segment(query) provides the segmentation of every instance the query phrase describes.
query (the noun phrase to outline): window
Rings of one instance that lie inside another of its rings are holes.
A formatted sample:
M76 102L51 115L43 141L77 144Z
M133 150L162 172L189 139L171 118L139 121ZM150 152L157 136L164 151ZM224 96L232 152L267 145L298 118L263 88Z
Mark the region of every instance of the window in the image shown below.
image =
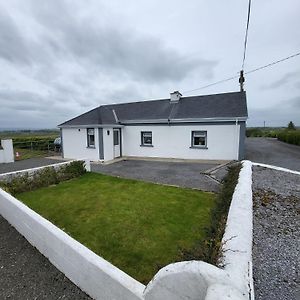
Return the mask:
M113 142L114 146L119 145L119 130L117 129L118 130L113 130Z
M142 131L141 134L141 146L152 146L152 132L150 131Z
M94 148L95 146L95 135L94 128L87 128L87 146L91 148Z
M192 142L191 147L194 148L207 148L207 132L205 131L192 131Z

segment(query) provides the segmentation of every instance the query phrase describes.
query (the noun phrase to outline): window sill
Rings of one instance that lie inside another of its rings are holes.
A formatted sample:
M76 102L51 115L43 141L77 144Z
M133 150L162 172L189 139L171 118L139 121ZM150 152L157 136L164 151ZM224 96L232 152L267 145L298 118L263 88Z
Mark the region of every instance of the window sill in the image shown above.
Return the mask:
M204 150L209 148L205 146L202 147L192 146L191 145L190 149L204 149Z
M148 144L150 145L140 145L140 147L155 147L151 144L152 145Z
M85 148L90 149L96 149L96 147L94 146L88 146Z

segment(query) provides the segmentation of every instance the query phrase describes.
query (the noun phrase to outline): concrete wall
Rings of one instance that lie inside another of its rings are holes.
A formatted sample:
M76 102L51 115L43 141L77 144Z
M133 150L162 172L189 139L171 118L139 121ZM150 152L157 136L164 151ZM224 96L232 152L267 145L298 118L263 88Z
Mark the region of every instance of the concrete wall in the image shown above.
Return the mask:
M140 125L138 126L127 126L122 129L123 134L122 138L123 142L123 156L152 157L175 158L190 159L233 160L238 159L239 133L239 129L240 125L176 125L167 126ZM191 148L191 131L207 131L207 149L197 149ZM152 131L152 137L153 147L141 147L141 131Z
M84 158L96 161L100 160L99 159L99 139L98 128L95 128L95 148L87 148L87 128L63 128L62 130L63 152L64 158L71 159L80 159Z
M14 162L14 156L13 143L11 139L3 139L2 141L1 139L0 156L0 163L9 163Z
M224 236L222 241L223 247L224 262L225 267L221 269L203 262L197 261L182 262L168 265L159 271L151 282L147 285L144 295L146 300L164 299L165 300L179 300L183 299L198 300L218 300L222 299L249 300L254 300L253 282L252 275L252 169L252 164L248 161L244 161L235 190L229 212Z
M64 232L4 191L0 189L0 214L5 218L33 245L73 282L95 299L109 299L179 300L183 299L198 300L218 300L222 299L241 300L254 300L252 273L252 215L251 162L245 161L241 170L230 208L223 241L224 262L225 266L223 269L200 261L190 261L171 264L161 269L146 287L109 263L73 239Z
M0 174L0 181L8 182L12 180L13 178L27 174L30 176L39 171L46 168L53 168L56 170L76 160L72 160L70 161L64 162L51 165L47 165L45 166L28 169L16 171ZM89 160L85 160L85 168L87 172L90 172L91 170L90 162Z
M93 298L106 300L111 299L137 300L142 298L142 294L145 286L115 267L111 264L94 253L48 221L36 213L19 201L1 189L0 190L0 214L11 224L35 247L72 281Z

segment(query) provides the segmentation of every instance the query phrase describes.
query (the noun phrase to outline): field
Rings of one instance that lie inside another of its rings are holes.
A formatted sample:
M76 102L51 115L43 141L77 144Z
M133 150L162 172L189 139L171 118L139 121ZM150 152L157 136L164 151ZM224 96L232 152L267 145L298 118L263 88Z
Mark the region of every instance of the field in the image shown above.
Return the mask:
M246 132L246 136L249 137L265 137L276 138L281 141L292 144L300 146L300 129L290 130L286 128L276 128L268 127L264 128L257 127L253 128L247 128Z
M54 139L60 136L59 130L22 130L20 131L0 131L0 139L9 138L13 139L14 151L15 153L18 152L18 157L16 157L16 160L26 159L36 157L43 157L51 155L55 153Z
M80 177L57 185L16 195L16 196L30 207L65 231L86 246L130 275L143 283L147 283L160 268L172 262L183 260L182 253L192 250L198 241L206 238L206 229L210 227L211 210L215 207L215 195L195 190L164 186L160 185L108 176L94 173L88 173ZM200 247L206 247L205 243Z

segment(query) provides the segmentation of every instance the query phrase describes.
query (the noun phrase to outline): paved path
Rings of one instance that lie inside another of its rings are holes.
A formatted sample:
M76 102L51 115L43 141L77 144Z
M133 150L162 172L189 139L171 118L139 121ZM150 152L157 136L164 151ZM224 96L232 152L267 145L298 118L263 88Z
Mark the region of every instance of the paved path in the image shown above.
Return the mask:
M26 239L22 236L0 215L0 299L18 299L22 300L37 299L91 299L59 271L35 248L28 243Z
M144 161L140 160L126 160L107 165L92 164L92 171L110 175L133 179L142 180L150 182L174 185L183 187L200 189L206 191L218 192L220 186L217 182L206 176L203 172L214 167L218 166L217 164L182 162Z
M62 162L62 160L58 160L46 158L32 158L30 159L29 159L17 161L13 163L1 163L0 166L0 174L9 172L22 170L32 168L44 166Z
M246 146L246 159L256 162L264 163L278 166L298 171L300 171L300 146L293 145L276 140L278 139L266 138L247 138L245 146Z

